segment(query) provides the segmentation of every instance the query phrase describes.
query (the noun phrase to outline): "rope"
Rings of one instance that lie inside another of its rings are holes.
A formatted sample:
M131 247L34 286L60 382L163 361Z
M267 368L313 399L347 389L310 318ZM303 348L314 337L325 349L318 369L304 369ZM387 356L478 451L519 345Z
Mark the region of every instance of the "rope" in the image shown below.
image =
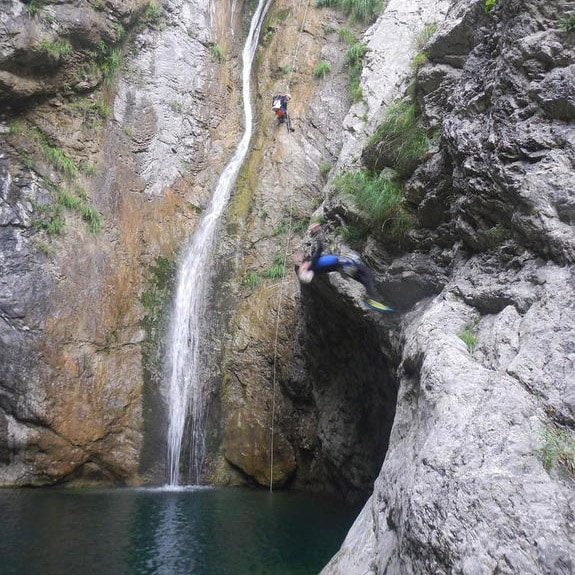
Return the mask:
M276 317L273 360L272 395L271 430L270 435L270 472L269 491L273 492L274 445L274 434L275 414L277 383L277 362L280 319L282 315L282 308L284 296L284 288L286 284L285 274L280 283L280 290L278 296L278 303ZM292 209L293 205L292 196L290 193L288 228L288 233L283 260L285 268L291 243L292 233Z
M284 295L284 288L286 284L285 275L281 282L277 308L274 341L273 366L272 389L272 407L270 437L270 468L269 491L273 492L274 445L275 412L276 402L277 380L277 356L279 333L279 326L282 313L282 307ZM290 84L304 29L311 0L307 0L306 7L298 35L298 40L294 52L287 84L287 93L289 93ZM290 192L289 201L289 209L288 232L283 261L285 269L291 243L292 235L293 207L293 194ZM303 0L301 0L299 7L301 7Z
M301 26L298 35L298 41L297 41L293 56L287 83L287 91L289 94L289 87L290 89L292 75L295 67L295 64L298 54L302 36L303 36L303 32L306 21L310 3L311 0L307 0L306 8L304 14ZM303 1L300 3L300 8Z

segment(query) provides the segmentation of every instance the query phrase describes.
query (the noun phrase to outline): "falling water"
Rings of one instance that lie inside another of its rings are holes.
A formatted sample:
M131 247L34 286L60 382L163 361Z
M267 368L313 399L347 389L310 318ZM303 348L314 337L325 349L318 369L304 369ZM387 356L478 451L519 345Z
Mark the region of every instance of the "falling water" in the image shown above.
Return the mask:
M244 109L244 133L236 150L220 177L209 205L184 255L179 268L169 344L168 419L168 452L169 486L178 485L181 453L185 429L189 425L190 440L190 468L193 474L193 483L199 482L205 448L205 417L204 382L200 376L199 362L203 320L206 310L206 297L210 289L212 248L219 222L242 164L246 156L253 129L253 115L250 93L250 81L251 69L263 20L272 0L260 0L252 19L251 25L242 54L242 90Z

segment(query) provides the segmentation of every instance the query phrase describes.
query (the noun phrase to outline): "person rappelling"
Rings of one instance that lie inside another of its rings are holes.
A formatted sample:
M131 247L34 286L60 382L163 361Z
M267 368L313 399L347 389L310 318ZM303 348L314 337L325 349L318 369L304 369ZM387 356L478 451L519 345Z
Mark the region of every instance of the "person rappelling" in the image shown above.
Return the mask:
M300 282L304 284L310 284L316 273L339 272L350 277L364 286L366 291L366 295L363 301L366 306L377 311L386 312L393 312L394 310L381 302L381 298L376 289L373 271L357 256L345 256L333 254L323 254L323 241L318 237L315 252L309 257L299 256L294 263L296 273ZM315 222L308 229L312 235L317 235L322 225Z
M291 99L291 94L288 93L284 95L277 95L273 96L272 101L272 108L275 112L279 123L286 123L289 132L294 132L295 130L291 124L291 120L288 113L287 109L288 103Z

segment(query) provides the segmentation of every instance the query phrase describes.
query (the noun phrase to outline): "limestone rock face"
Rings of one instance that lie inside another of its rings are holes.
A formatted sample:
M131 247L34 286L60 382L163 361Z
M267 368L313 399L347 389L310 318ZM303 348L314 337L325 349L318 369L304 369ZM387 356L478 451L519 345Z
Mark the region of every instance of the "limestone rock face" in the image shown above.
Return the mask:
M367 31L361 102L350 102L344 44L336 30L349 24L332 9L306 11L306 6L286 0L275 2L261 40L255 97L259 122L216 245L216 289L212 297L207 376L211 379L208 482L289 486L330 492L359 501L372 494L326 574L573 573L573 476L566 456L544 465L548 433L560 431L572 440L575 424L573 171L574 167L573 35L558 25L570 8L566 0L499 0L487 14L484 0L390 0L382 17ZM233 4L167 0L154 21L139 29L147 2L111 1L100 11L78 2L6 3L0 8L0 101L2 105L0 167L0 485L162 481L164 406L162 383L163 328L168 320L169 281L181 246L191 234L240 133L238 76L242 17ZM346 200L332 197L334 168L357 166L390 101L403 94L414 73L410 61L423 48L428 61L418 69L413 94L424 126L439 129L438 141L405 185L405 201L418 223L401 246L383 244L380 229L364 241L362 253L394 315L376 314L362 305L363 287L334 273L302 288L291 273L291 258L315 243L304 233L314 209L326 222L326 245L338 253L349 249L342 237L330 232L355 211ZM90 233L82 213L60 206L66 233L51 237L44 214L76 191L103 218L99 234ZM125 31L132 47L112 88L103 88L107 70L85 66L123 46ZM277 124L269 109L272 94L289 91L294 134ZM41 152L46 149L83 167L72 179ZM314 78L314 66L326 58L333 68L325 79ZM422 48L416 38L433 22L438 29Z
M21 107L25 99L54 95L61 91L64 83L75 89L83 90L94 87L100 77L93 77L94 65L89 73L88 66L104 56L103 49L116 44L121 40L121 30L131 27L141 14L146 4L145 0L133 0L122 2L115 0L95 9L87 3L46 1L41 3L13 1L5 4L0 9L0 21L5 28L0 41L0 103Z
M424 84L419 96L423 115L432 124L441 110L442 132L438 151L407 183L407 193L429 235L420 246L434 246L426 255L443 268L447 282L435 293L421 299L401 317L398 405L388 450L373 493L340 550L321 574L494 573L569 574L575 569L574 478L568 460L544 464L550 433L573 442L575 425L575 369L573 360L575 272L573 248L575 237L570 208L574 196L573 179L572 68L575 56L573 41L557 26L566 9L566 2L510 1L498 3L488 15L477 15L477 5L461 2L456 4L428 46L429 62L418 73ZM485 27L475 27L464 46L454 39L458 27L468 28L474 20L484 22ZM406 271L410 259L403 255L387 272Z
M221 23L210 22L208 4L174 1L164 2L157 12L146 13L146 1L83 3L74 2L4 3L0 11L4 31L0 41L0 92L3 147L0 156L0 341L0 484L107 483L133 484L153 476L160 482L164 477L150 468L164 457L161 434L161 342L169 279L158 270L174 266L178 246L194 229L198 213L214 180L213 167L225 161L226 145L211 151L211 167L204 156L192 156L214 127L221 127L220 138L235 141L238 127L220 125L228 104L222 96L230 68L206 71L212 64L206 46ZM107 58L129 47L137 48L123 59L110 88L102 89ZM99 216L100 230L92 234L85 220L92 208ZM195 82L193 113L183 122L191 82ZM174 74L165 55L171 50L171 62L187 59ZM159 170L159 152L168 157ZM193 79L185 73L187 65L194 70ZM219 106L200 103L221 99ZM85 213L69 206L84 205ZM60 234L49 231L57 223Z
M444 0L432 2L427 0L403 1L390 0L386 5L384 13L366 32L365 38L368 49L364 63L364 69L361 80L363 100L353 105L343 123L346 133L338 160L338 165L348 165L353 163L354 157L360 155L368 137L372 134L381 120L386 107L402 93L410 79L411 71L411 63L418 50L418 38L424 31L427 26L433 26L443 21L452 1ZM465 42L470 42L466 37Z
M239 410L227 421L226 434L224 444L224 454L227 460L261 485L270 485L280 487L286 483L294 473L296 466L295 456L291 444L280 434L273 436L273 460L269 456L271 445L270 427L266 413L264 421L258 421L257 414L248 412L244 410Z

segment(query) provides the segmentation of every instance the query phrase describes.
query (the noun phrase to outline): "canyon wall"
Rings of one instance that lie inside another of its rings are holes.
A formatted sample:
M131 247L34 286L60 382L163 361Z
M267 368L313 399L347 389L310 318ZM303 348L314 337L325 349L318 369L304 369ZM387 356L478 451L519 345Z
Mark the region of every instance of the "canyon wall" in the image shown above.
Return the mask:
M163 479L161 372L162 340L170 282L183 239L192 233L220 166L225 162L238 136L237 121L226 120L239 105L234 54L237 49L228 27L241 27L238 16L232 16L226 4L167 2L161 4L135 2L12 2L0 9L2 27L0 67L0 100L2 104L1 209L2 276L0 282L1 338L0 369L0 485L72 483L139 483L149 476ZM216 44L229 55L222 62L211 55Z
M216 245L212 332L206 335L211 381L207 482L312 489L367 503L324 575L379 573L569 573L573 571L573 430L575 423L573 224L574 37L567 24L572 4L566 0L390 1L368 32L330 8L316 9L285 0L274 3L264 27L258 54L254 99L258 110L251 154L241 172ZM161 483L164 479L163 340L178 252L192 233L241 131L238 58L248 16L233 2L94 2L13 2L0 8L0 87L2 147L0 159L0 485ZM339 172L361 169L392 175L397 168L374 136L398 96L416 105L418 122L430 136L429 148L401 185L411 228L394 238L386 222L355 240L349 233L368 219L351 199L336 192ZM357 251L375 272L378 288L396 313L380 315L362 305L363 291L358 283L334 273L301 287L290 270L292 257L315 246L306 229L311 220L321 221L326 250ZM359 96L350 90L349 33L353 43L366 42ZM294 133L277 124L270 109L272 94L289 92ZM320 61L331 63L328 75L315 74Z
M574 330L573 201L574 42L563 21L570 14L568 2L509 1L486 10L484 2L455 4L426 47L427 60L418 71L415 96L428 123L440 122L441 128L437 149L407 182L406 195L418 218L417 247L394 259L380 277L391 303L404 310L400 322L397 409L386 456L371 496L338 554L321 574L488 573L572 573L575 545L573 522L573 436L575 408ZM404 299L413 290L402 288L404 281L425 286L432 275L445 281L416 302ZM572 455L547 457L555 444ZM363 73L377 77L377 70L366 69Z

